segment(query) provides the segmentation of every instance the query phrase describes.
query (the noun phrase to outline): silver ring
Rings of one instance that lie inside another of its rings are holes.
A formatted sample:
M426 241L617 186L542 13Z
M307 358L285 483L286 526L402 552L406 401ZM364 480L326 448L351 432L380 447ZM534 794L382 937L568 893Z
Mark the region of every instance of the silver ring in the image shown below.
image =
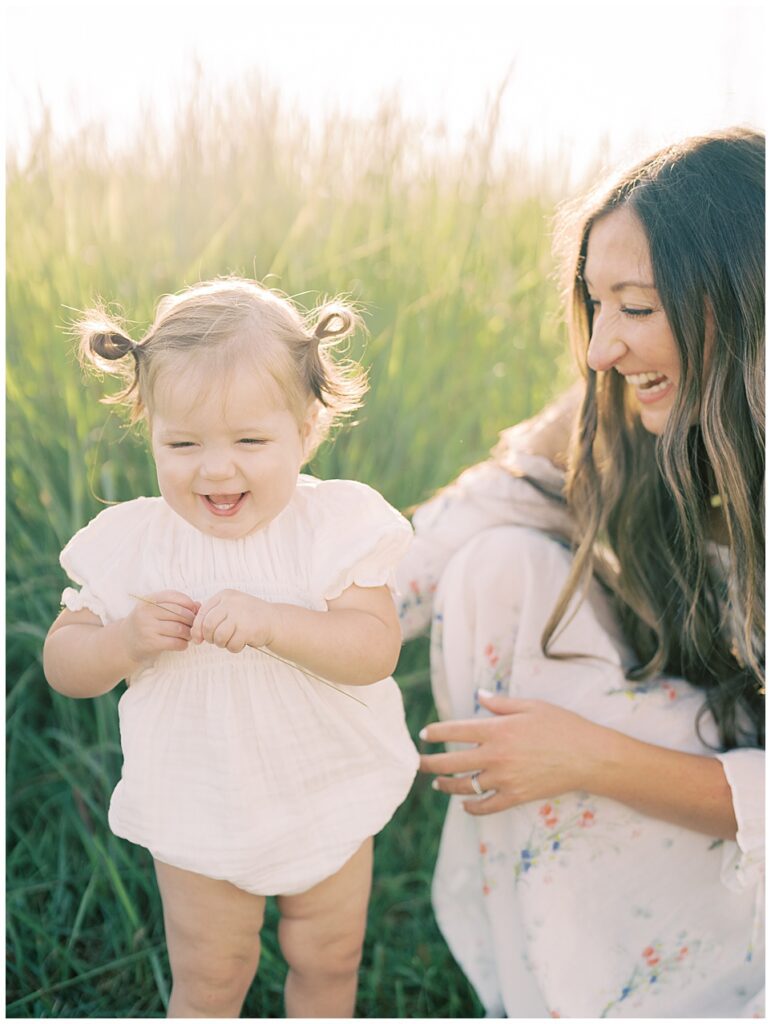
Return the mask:
M484 791L481 786L478 780L479 775L481 774L481 770L477 771L471 773L470 779L472 787L476 795L480 796L484 795Z

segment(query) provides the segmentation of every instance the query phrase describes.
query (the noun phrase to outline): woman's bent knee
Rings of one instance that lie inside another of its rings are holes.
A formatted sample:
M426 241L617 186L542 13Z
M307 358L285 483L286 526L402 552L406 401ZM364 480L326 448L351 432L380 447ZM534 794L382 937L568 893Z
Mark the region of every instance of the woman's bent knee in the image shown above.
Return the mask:
M479 532L457 551L448 562L439 584L439 590L455 585L459 576L467 584L483 578L487 580L493 577L518 586L530 568L541 574L547 566L550 573L556 572L564 579L569 572L572 556L566 544L534 528L504 525L490 528Z

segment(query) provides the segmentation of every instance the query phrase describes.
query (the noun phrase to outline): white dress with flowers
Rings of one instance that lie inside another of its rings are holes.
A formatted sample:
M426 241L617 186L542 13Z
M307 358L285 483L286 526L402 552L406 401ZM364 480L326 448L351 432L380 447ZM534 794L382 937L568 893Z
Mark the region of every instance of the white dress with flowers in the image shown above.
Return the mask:
M331 686L261 651L247 648L235 655L209 644L190 645L185 652L164 652L153 665L132 676L119 704L123 771L110 803L109 822L114 833L146 847L161 861L215 878L225 879L250 892L269 895L303 892L339 869L365 839L381 830L409 791L417 766L417 753L406 728L400 690L391 677L368 686ZM319 481L301 474L292 502L264 529L237 540L206 536L173 512L162 498L141 498L106 509L72 539L61 554L61 564L81 590L65 589L62 603L71 610L88 608L107 624L130 614L137 596L173 588L200 602L228 587L262 598L322 611L350 585L379 586L391 582L394 566L410 542L411 530L404 518L370 487L352 481Z
M646 816L612 800L577 791L478 818L464 813L459 796L450 798L433 885L435 915L453 953L492 1017L716 1017L761 1016L763 979L763 751L743 748L719 755L731 787L739 829L736 842L722 841ZM539 639L571 564L567 511L517 474L526 473L552 490L560 489L561 475L545 458L516 453L516 432L505 465L492 461L475 466L415 513L415 541L399 569L403 631L410 638L431 625L432 682L440 718L465 718L484 713L473 698L477 687L512 696L543 699L648 742L698 754L715 754L696 734L694 722L704 694L681 679L664 677L635 686L623 674L631 659L604 592L596 582L553 649L590 656L561 662L543 657ZM715 724L707 717L701 725L704 741L717 745Z

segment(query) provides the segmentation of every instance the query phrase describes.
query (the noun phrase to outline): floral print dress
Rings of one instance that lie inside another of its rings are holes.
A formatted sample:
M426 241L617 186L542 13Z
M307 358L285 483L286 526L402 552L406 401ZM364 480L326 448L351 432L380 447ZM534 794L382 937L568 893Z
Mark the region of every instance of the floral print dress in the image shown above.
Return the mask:
M646 816L612 800L577 791L479 818L464 813L460 798L451 796L432 887L436 918L456 959L476 989L489 1017L761 1017L763 977L763 751L743 748L719 755L732 791L739 830L736 842L723 841ZM473 699L478 687L513 696L547 700L641 740L692 753L713 755L718 738L712 719L703 719L700 739L694 725L704 694L681 679L664 677L634 685L624 677L631 659L603 588L595 581L553 649L585 657L560 661L543 657L539 639L570 567L571 524L564 505L550 500L522 474L557 492L562 475L544 458L517 453L514 443L504 461L489 461L472 468L414 514L415 539L400 568L401 616L406 638L431 628L432 685L440 718L463 718L485 713Z

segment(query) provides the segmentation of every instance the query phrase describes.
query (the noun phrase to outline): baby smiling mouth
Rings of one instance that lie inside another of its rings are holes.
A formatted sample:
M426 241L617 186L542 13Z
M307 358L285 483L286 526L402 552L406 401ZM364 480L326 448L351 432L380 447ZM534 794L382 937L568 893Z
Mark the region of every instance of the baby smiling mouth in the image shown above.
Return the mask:
M228 511L234 508L244 496L245 492L235 494L213 494L203 495L206 501L218 511Z

